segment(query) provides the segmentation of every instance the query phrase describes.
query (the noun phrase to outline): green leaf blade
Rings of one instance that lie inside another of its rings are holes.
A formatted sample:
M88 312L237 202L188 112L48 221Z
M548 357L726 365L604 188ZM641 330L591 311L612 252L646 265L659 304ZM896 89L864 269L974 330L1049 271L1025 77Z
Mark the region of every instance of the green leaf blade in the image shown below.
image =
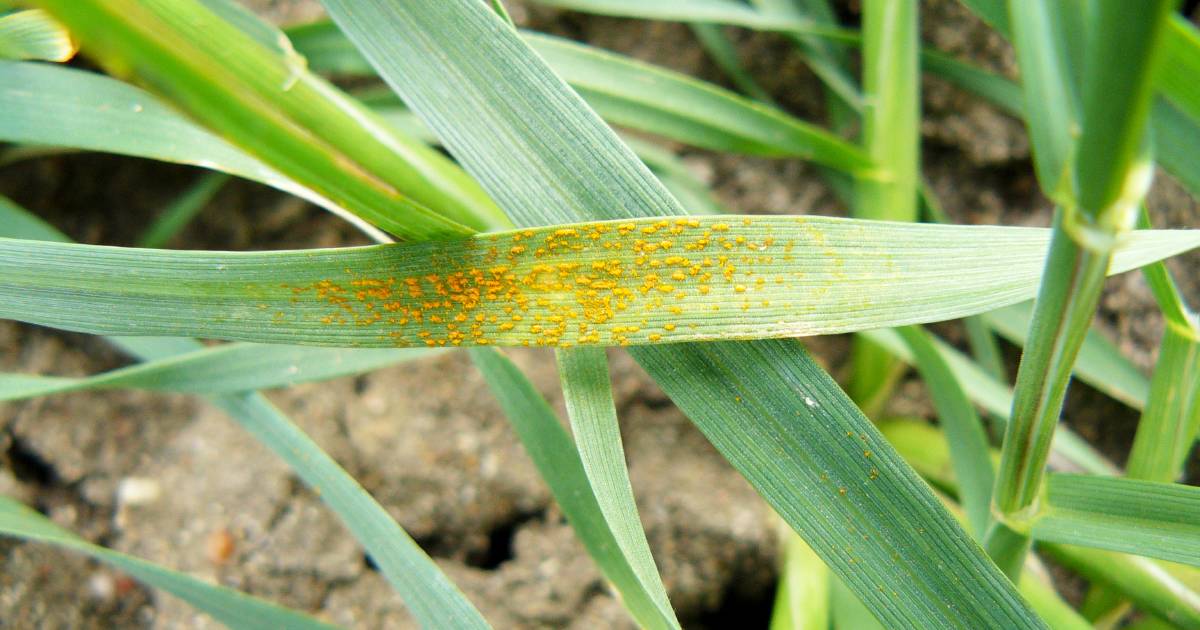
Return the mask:
M636 576L641 589L655 605L654 612L634 610L635 616L644 627L680 628L670 604L643 531L628 474L609 379L607 359L602 349L594 348L560 349L556 354L565 399L581 461L602 515L627 562Z
M464 240L286 252L250 253L146 250L0 239L0 316L97 334L190 336L271 343L377 348L470 345L624 345L828 334L957 318L1030 298L1035 290L1045 246L1044 229L866 222L823 217L772 217L740 218L712 217L605 222L487 234ZM1111 271L1120 271L1200 246L1200 231L1138 231L1128 238ZM951 269L943 263L949 258L970 261Z
M492 348L472 348L469 352L517 434L585 548L604 574L617 588L634 618L651 628L670 628L679 626L663 594L655 594L649 590L622 547L596 495L576 446L548 404L516 366L505 356Z
M1032 535L1039 540L1088 546L1175 561L1200 566L1200 488L1178 484L1105 477L1058 474L1049 478L1045 505L1033 519Z
M334 628L309 616L227 588L209 583L137 558L92 544L55 524L34 511L6 497L0 497L0 534L41 542L65 549L82 553L112 566L149 586L171 593L229 627L267 630L282 627L327 630Z
M15 12L0 16L0 59L13 60L35 60L57 62L65 62L75 55L76 48L66 30L52 19L43 11L34 9Z

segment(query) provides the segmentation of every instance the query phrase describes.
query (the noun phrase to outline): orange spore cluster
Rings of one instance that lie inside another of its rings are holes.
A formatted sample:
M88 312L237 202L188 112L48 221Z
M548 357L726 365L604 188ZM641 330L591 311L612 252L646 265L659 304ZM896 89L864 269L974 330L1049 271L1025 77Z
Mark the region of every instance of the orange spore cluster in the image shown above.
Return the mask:
M395 257L376 274L347 273L342 278L325 278L306 285L289 287L294 295L328 305L330 309L313 317L327 325L375 327L397 346L532 345L567 347L578 344L621 345L685 340L701 320L716 315L734 319L750 309L769 307L771 302L752 295L803 275L773 262L791 260L797 237L808 237L802 227L787 230L788 240L764 232L732 229L727 219L682 218L620 223L612 222L484 235L462 241L398 246Z

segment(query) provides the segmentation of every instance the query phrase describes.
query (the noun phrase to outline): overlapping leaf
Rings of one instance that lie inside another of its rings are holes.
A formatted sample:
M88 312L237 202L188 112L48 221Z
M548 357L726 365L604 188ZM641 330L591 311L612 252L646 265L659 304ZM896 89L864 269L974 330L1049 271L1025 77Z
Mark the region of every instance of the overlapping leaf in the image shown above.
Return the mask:
M1059 474L1049 477L1045 501L1032 521L1032 534L1037 540L1088 546L1175 561L1200 567L1200 488L1179 484L1095 476Z
M6 497L0 497L0 534L49 544L88 555L117 569L151 586L168 592L191 604L229 627L266 630L278 628L330 629L334 627L302 613L278 606L222 586L215 585L134 557L89 543L34 511Z
M68 33L41 10L25 10L0 15L0 59L15 60L38 60L60 62L69 60L76 53L76 48ZM0 13L4 12L4 7L0 6Z

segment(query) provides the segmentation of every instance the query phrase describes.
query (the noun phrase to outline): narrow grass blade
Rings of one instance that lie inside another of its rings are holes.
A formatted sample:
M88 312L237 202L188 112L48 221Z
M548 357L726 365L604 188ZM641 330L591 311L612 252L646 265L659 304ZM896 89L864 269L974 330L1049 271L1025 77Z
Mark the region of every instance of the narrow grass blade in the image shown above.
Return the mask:
M863 88L866 105L863 112L863 144L871 160L886 176L879 180L859 180L856 190L854 212L857 218L914 222L917 217L917 198L919 159L920 87L918 57L919 45L917 12L918 4L915 0L866 0L864 5L863 64Z
M764 104L774 106L773 98L758 83L744 67L739 59L737 50L726 36L719 25L706 23L690 24L691 30L711 58L742 93L748 97Z
M254 391L235 394L208 395L208 399L290 466L305 483L312 487L367 551L382 574L406 602L415 617L428 628L488 628L487 624L464 596L384 509L343 469L261 394ZM165 360L174 355L204 351L204 346L192 339L147 337L111 338L107 340L143 361ZM64 241L70 240L46 224L35 220L24 210L0 199L0 235L7 235L6 227L19 225L27 237ZM23 223L7 220L23 215L28 219Z
M1056 474L1049 477L1045 501L1032 520L1032 535L1038 540L1093 547L1180 562L1195 566L1200 565L1200 488L1178 484L1081 475Z
M689 417L886 624L927 627L970 626L1040 627L1038 621L1011 587L827 375L794 342L762 341L751 343L728 342L633 348L633 354ZM510 28L479 3L420 0L404 2L325 0L324 5L408 104L421 115L468 171L475 175L519 226L531 226L592 219L677 214L683 210L593 113L533 54ZM864 449L877 458L878 480L872 480ZM870 527L866 542L848 528ZM449 91L459 98L450 104L436 96Z
M1162 55L1174 2L1170 0L1146 0L1135 3L1104 1L1095 3L1093 23L1088 33L1087 61L1084 65L1082 123L1073 172L1074 195L1082 211L1109 229L1130 229L1136 220L1137 206L1149 186L1153 165L1146 160L1147 123L1153 100L1154 75Z
M82 40L85 50L117 75L134 70L138 78L238 147L352 213L402 238L416 239L462 235L504 225L504 217L478 186L431 149L386 127L365 109L327 82L308 72L297 59L265 44L195 0L38 0L38 5L48 10Z
M1181 327L1194 328L1200 328L1200 324L1182 296L1180 289L1164 263L1156 263L1143 268L1143 274L1160 309L1167 321ZM1142 204L1139 212L1138 229L1153 229L1146 206Z
M623 140L651 170L668 190L693 214L731 214L713 194L709 186L692 174L681 160L669 151L651 143L632 136L623 136Z
M1086 334L1074 367L1075 376L1104 393L1136 409L1143 409L1150 390L1150 381L1141 371L1122 355L1117 347L1093 327ZM1033 315L1033 303L1021 303L992 311L982 316L990 326L1002 336L1018 345L1024 346L1027 342L1029 330Z
M1007 37L1011 36L1011 27L1008 8L1006 0L958 0L992 27Z
M921 60L923 69L952 83L969 92L982 97L1010 115L1022 117L1025 109L1021 86L1003 77L969 64L957 60L939 51L926 49L922 53Z
M1195 328L1182 326L1168 321L1160 347L1160 354L1152 381L1149 401L1140 420L1128 466L1130 477L1162 482L1176 481L1183 469L1195 443L1200 423L1200 340Z
M162 212L138 240L137 245L144 248L158 248L163 246L186 226L212 199L229 180L229 176L221 173L212 173L202 177L178 198L167 207Z
M0 196L0 237L29 240L39 240L66 243L71 242L69 238L47 223L19 206L6 197Z
M972 399L992 416L1007 422L1012 408L1012 391L1006 383L994 379L968 357L939 339L933 339L933 345ZM1102 475L1115 475L1121 472L1080 437L1061 425L1056 430L1052 443L1055 465L1065 470ZM862 333L907 362L915 363L911 351L893 329L879 329Z
M1010 0L1009 5L1014 45L1022 77L1025 118L1032 146L1037 175L1043 191L1056 200L1062 200L1063 177L1073 155L1074 135L1081 118L1080 96L1074 89L1080 68L1072 68L1062 12L1068 10L1065 4L1056 2L1026 2Z
M871 162L861 150L836 135L796 119L776 109L749 100L717 86L678 73L589 46L533 32L525 32L522 37L561 77L570 83L602 116L614 123L679 140L705 148L773 157L803 157L850 173L871 173ZM373 74L373 70L330 23L316 23L290 30L298 50L311 60L314 68L358 74Z
M958 481L959 499L964 508L966 516L978 539L982 538L990 522L990 502L994 475L986 432L982 422L948 365L941 357L931 340L929 334L917 326L897 328L897 332L911 349L922 378L929 390L950 447L951 461Z
M1186 114L1194 121L1200 121L1200 85L1197 81L1200 77L1200 31L1182 15L1173 15L1163 41L1162 59L1156 77L1156 87L1172 104Z
M621 553L637 578L638 586L655 605L655 611L633 610L642 627L679 627L649 548L639 517L627 469L609 380L608 363L603 350L598 348L560 349L556 354L565 401L581 463L607 527L611 531Z
M43 543L84 554L112 566L149 586L165 591L183 600L230 628L267 629L283 628L330 629L335 627L303 614L242 593L195 578L134 557L95 545L60 527L40 514L6 497L0 497L0 534Z
M263 183L312 199L316 193L301 193L304 189L268 167L187 120L153 96L138 88L107 77L70 68L39 64L0 61L0 107L6 114L0 118L0 139L6 142L75 148L93 151L102 151L211 168Z
M1194 629L1200 627L1200 592L1175 576L1159 562L1148 558L1066 544L1038 543L1038 550L1065 567L1084 576L1093 584L1110 588L1129 598L1138 608L1167 620L1175 627Z
M1158 263L1145 268L1144 273L1166 322L1151 385L1149 400L1140 419L1127 466L1131 478L1165 482L1176 481L1182 472L1200 429L1200 322L1187 306L1173 278L1164 264ZM1140 211L1139 226L1144 229L1152 227L1144 204Z
M0 317L97 334L189 336L299 345L386 347L458 345L622 345L722 339L745 339L828 334L957 318L1030 298L1043 262L1046 229L869 222L825 217L716 217L605 222L487 234L464 240L286 252L216 252L148 250L0 239ZM1200 231L1138 231L1128 237L1111 270L1118 273L1200 245ZM947 269L946 259L965 261Z
M34 9L19 11L0 16L0 59L13 60L35 60L57 62L66 62L74 56L76 48L66 30L43 11Z
M853 124L862 108L862 96L856 79L851 75L848 51L837 42L812 33L794 32L790 35L802 53L806 62L812 70L825 84L828 115L833 129L843 131ZM833 8L827 0L750 0L761 12L811 20L817 25L834 28L840 26Z
M1009 381L1007 372L998 342L992 331L981 316L965 317L963 321L972 355L982 368L991 376L996 379L1005 382Z
M355 538L363 544L371 558L404 601L414 618L424 627L453 629L464 628L490 628L479 613L429 557L364 489L323 450L259 393L226 395L212 398L213 402L232 416L249 432L288 464L304 482L318 492L321 498L340 518Z
M1195 197L1200 196L1200 166L1194 158L1194 147L1200 144L1200 123L1190 118L1163 98L1157 98L1154 104L1151 124L1154 136L1155 157L1163 167L1181 183Z
M872 162L861 150L834 134L794 118L782 112L681 74L594 48L547 36L528 33L524 36L534 49L562 78L566 80L603 116L614 123L674 138L686 138L689 143L707 148L776 157L797 156L853 174L868 175L872 170Z
M732 0L659 0L652 2L637 0L536 0L539 4L583 11L596 14L635 18L676 21L721 23L755 29L805 33L820 29L815 22L802 16L760 12L743 3Z
M663 594L648 590L633 562L637 562L623 548L596 495L576 446L546 401L513 363L498 351L487 348L475 348L470 351L472 359L486 381L524 446L580 540L607 579L613 583L622 596L624 604L638 622L650 628L670 628L679 626Z
M0 141L107 152L204 167L260 182L313 202L348 220L370 235L386 239L382 232L315 192L293 181L191 122L154 96L138 88L104 76L69 68L39 64L0 61L0 107L6 114L0 118Z
M783 562L775 601L768 630L825 630L829 628L830 576L829 570L819 556L793 531L785 523L781 523L783 527Z
M201 349L82 378L50 377L5 373L0 373L0 400L15 400L50 394L84 390L129 388L203 394L230 393L283 387L367 372L379 368L429 356L438 352L430 349L344 349L235 343Z

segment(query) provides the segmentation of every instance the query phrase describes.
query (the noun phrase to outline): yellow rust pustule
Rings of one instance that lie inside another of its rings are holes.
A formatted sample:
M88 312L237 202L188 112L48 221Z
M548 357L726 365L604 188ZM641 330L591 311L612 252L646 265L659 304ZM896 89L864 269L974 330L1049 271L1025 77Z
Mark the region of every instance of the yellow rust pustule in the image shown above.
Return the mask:
M466 240L396 246L394 258L369 275L351 272L288 288L296 298L309 300L303 315L328 326L366 326L398 346L520 345L565 346L594 344L619 345L684 341L697 336L695 323L720 318L750 327L745 313L779 304L779 292L794 289L798 299L812 290L787 262L796 247L824 245L818 232L807 229L805 218L741 219L714 217L595 223L482 235Z

